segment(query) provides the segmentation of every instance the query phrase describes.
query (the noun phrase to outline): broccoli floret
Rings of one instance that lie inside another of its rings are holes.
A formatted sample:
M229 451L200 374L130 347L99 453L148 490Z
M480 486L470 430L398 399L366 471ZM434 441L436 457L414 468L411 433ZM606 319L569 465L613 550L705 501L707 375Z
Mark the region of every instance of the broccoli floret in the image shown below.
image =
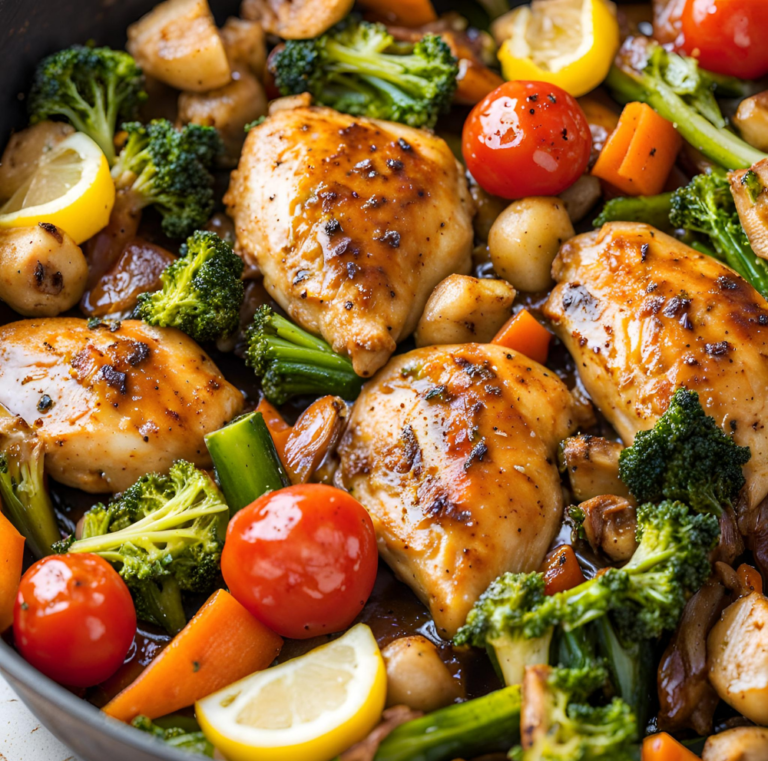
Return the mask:
M742 227L727 178L720 171L704 175L698 175L686 186L675 191L672 196L670 220L673 226L707 236L711 249L698 246L694 243L694 247L721 260L754 286L764 296L768 297L768 263L755 254Z
M228 507L217 487L207 475L188 462L180 460L173 464L167 477L153 473L145 475L108 506L98 505L85 515L83 538L75 540L71 537L55 547L58 552L85 552L98 554L116 566L134 596L137 614L140 619L162 626L175 635L186 623L180 592L200 593L209 591L218 578L224 531L228 517Z
M212 232L196 231L182 249L182 256L166 268L161 275L162 290L139 295L135 317L155 326L178 328L199 342L212 341L232 333L239 327L240 308L244 297L244 286L241 279L244 263L228 243Z
M189 753L201 755L212 758L214 751L214 747L200 730L190 730L181 726L162 727L143 715L139 715L132 720L131 725L135 728L152 735L168 745Z
M247 333L246 362L261 379L263 392L269 401L279 405L295 396L310 394L315 395L333 394L348 400L356 399L362 387L363 379L356 375L350 360L334 352L324 340L310 334L271 310L268 306L262 306L257 311Z
M111 164L115 161L114 135L118 120L135 119L140 104L147 96L144 90L144 80L141 70L130 54L105 47L97 48L76 45L51 55L41 61L37 68L28 100L28 109L32 123L55 117L63 117L78 130L87 134L97 143Z
M8 415L0 405L0 505L10 521L23 536L34 555L39 558L51 553L53 544L61 539L50 497L46 485L44 470L44 452L43 445L34 432L21 417Z
M439 36L428 34L413 45L396 42L383 24L365 22L352 17L345 20L318 38L307 40L289 40L272 61L277 86L283 95L310 92L315 100L342 112L400 122L416 127L433 127L439 114L448 110L456 85L458 64L446 42Z
M634 758L633 741L637 733L637 721L629 706L617 697L608 705L594 706L584 701L604 683L606 675L601 667L590 667L575 669L553 669L547 666L537 666L528 669L525 676L522 713L528 733L523 738L526 747L514 749L509 757L516 761L630 761Z
M136 211L151 205L155 206L161 214L163 231L172 238L184 238L205 224L214 207L213 178L209 171L216 158L223 151L221 139L215 128L189 124L178 130L167 119L157 119L146 125L134 122L122 125L128 136L112 170L112 175L118 189L129 195Z
M626 43L627 55L621 55L618 64L612 67L605 83L622 102L639 101L649 104L663 117L674 124L681 136L711 160L726 169L748 168L761 159L766 158L766 154L754 148L726 128L724 120L712 93L716 91L730 97L747 94L743 83L733 78L722 77L699 69L696 60L670 52L654 42L648 42L643 64L637 67L637 62L640 57L636 40L629 39Z
M521 684L525 666L547 662L552 634L552 626L534 619L530 628L524 622L527 612L537 608L544 600L545 583L543 575L537 572L526 574L506 573L496 579L480 597L468 614L467 619L454 638L454 644L486 648L492 663L506 685Z
M731 504L745 483L742 468L749 460L751 455L748 447L738 446L701 407L697 393L680 387L672 397L668 408L651 430L637 432L633 446L623 449L619 461L619 477L640 502L655 502L663 499L680 500L700 512L708 512L719 516L724 506Z

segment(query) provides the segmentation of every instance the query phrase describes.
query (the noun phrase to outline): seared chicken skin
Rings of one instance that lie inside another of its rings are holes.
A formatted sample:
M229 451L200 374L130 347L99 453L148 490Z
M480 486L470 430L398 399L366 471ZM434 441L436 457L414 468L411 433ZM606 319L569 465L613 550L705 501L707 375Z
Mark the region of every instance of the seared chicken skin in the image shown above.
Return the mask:
M575 360L587 392L628 446L638 430L650 429L667 407L674 391L681 385L698 393L702 406L737 443L751 448L752 458L745 467L747 507L755 507L768 493L768 438L765 427L768 416L768 302L729 268L645 224L606 223L601 230L571 238L561 249L553 265L553 276L558 283L543 310Z
M248 264L259 266L269 293L303 328L322 335L336 351L351 356L356 373L368 377L385 364L399 340L412 332L434 287L450 273L468 273L471 260L473 206L462 170L445 142L429 133L398 124L349 116L324 107L302 107L279 110L250 131L225 200L236 226L237 248Z
M89 330L85 320L72 318L29 319L0 327L0 403L35 427L46 451L46 471L59 482L91 492L120 492L148 471L165 471L176 459L184 458L203 468L211 466L203 435L221 427L243 408L242 394L226 381L209 358L191 339L177 330L151 327L135 320L123 321L115 332L104 326Z
M556 446L583 421L590 411L578 406L565 385L551 372L522 355L494 345L467 344L422 348L394 359L362 390L339 450L341 465L337 478L367 508L374 522L381 555L428 606L442 635L453 635L480 594L502 572L534 571L541 563L559 524L563 508L563 494L556 462Z

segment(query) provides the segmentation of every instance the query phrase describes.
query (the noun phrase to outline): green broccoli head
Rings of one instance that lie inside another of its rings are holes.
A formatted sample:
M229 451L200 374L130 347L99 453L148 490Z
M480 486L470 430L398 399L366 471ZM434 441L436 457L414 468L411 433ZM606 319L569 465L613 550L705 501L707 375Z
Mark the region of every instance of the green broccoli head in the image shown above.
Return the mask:
M144 476L107 507L99 504L85 515L86 534L79 540L68 539L58 547L58 551L95 553L114 564L134 596L137 614L141 619L162 625L175 634L185 623L180 592L200 593L209 591L218 577L228 508L219 490L207 475L187 461L176 461L166 476L151 473Z
M144 715L138 715L130 722L133 727L151 735L170 746L189 753L196 754L212 758L214 753L213 745L209 742L194 721L183 716L174 717L178 722L192 723L193 727L171 726L160 726ZM163 721L169 721L172 717L168 717Z
M32 123L55 117L65 118L78 130L87 134L98 144L111 164L115 161L114 136L118 120L135 119L140 104L146 97L142 72L132 57L127 53L104 47L98 48L76 45L51 55L41 61L36 70L28 101L28 109Z
M307 394L318 395L333 394L348 400L354 400L360 392L363 381L354 371L351 361L334 352L327 342L303 330L265 305L259 308L255 314L253 322L247 330L246 364L253 368L257 376L261 376L263 393L272 402L279 405L293 397Z
M217 157L223 150L221 139L215 128L189 124L178 130L167 119L156 119L146 125L136 122L124 123L123 128L129 135L111 173L119 190L131 191L137 209L152 205L157 208L162 216L162 226L165 233L174 238L184 238L205 224L214 207L213 178L210 171Z
M428 34L412 46L397 42L383 25L361 21L354 17L349 17L320 37L310 40L289 40L272 61L277 86L284 96L308 91L319 102L346 113L400 122L417 127L434 125L440 113L448 110L456 85L458 64L446 42L438 36Z
M166 268L161 276L162 288L157 292L140 294L134 316L152 325L178 328L199 342L212 341L233 333L240 324L240 310L244 296L244 286L241 279L244 263L228 243L212 232L196 231L182 250L182 256Z
M529 731L525 738L527 747L517 749L509 756L518 761L630 761L633 757L633 744L637 731L636 717L628 705L617 697L607 705L593 706L586 702L587 698L604 684L607 674L601 667L589 667L577 669L553 669L547 666L538 666L526 671L523 693L523 716Z
M665 499L683 501L697 511L720 515L724 505L730 505L745 482L741 467L750 460L750 448L739 446L723 432L712 417L706 415L695 392L680 388L675 392L666 411L651 430L638 432L633 445L621 452L618 475L640 502L655 502Z

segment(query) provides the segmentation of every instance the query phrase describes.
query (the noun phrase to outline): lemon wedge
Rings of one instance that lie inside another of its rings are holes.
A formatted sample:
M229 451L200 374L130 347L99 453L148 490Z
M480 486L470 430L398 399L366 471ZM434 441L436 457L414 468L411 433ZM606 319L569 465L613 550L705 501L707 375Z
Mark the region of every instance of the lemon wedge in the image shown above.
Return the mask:
M528 6L521 6L497 20L494 27L495 34L506 37L499 51L502 72L506 80L537 80L557 85L577 98L598 86L607 75L620 43L619 28L613 3L608 0L535 0Z
M196 709L197 718L206 737L231 761L328 761L367 735L379 721L386 699L386 672L381 654L369 626L359 623L341 637L304 655L264 671L257 672L197 702Z
M84 133L74 133L43 155L32 174L0 209L0 228L33 226L41 222L51 223L65 231L77 244L82 243L107 225L115 201L115 189L106 158L95 142Z

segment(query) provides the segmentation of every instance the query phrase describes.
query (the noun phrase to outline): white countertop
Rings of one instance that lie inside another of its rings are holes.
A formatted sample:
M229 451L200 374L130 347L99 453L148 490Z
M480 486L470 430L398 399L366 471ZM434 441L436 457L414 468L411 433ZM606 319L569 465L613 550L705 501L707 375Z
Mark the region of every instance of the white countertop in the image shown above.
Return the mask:
M6 681L0 675L0 761L77 761L77 757L64 745L57 740L31 713L12 690Z

